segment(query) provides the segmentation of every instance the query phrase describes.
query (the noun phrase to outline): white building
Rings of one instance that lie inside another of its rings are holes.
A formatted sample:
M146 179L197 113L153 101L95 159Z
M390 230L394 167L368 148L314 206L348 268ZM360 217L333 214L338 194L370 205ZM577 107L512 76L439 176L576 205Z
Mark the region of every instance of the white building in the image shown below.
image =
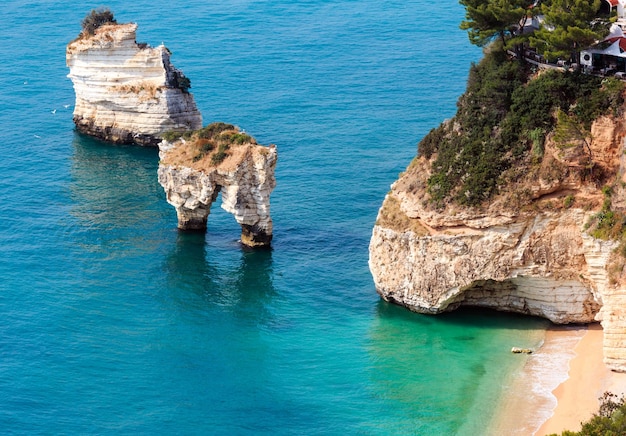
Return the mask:
M581 51L580 58L580 64L587 69L594 69L601 70L602 73L613 72L617 72L622 73L626 72L626 37L622 28L616 23L611 26L609 35L601 42L587 49ZM606 0L615 2L624 1L626 4L626 0Z

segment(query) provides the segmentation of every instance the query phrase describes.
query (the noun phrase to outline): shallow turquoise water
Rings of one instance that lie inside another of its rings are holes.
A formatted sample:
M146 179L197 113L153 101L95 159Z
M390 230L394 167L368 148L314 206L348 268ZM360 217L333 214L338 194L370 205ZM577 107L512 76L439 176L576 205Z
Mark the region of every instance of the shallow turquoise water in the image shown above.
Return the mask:
M457 27L464 13L457 3L346 1L227 1L219 5L192 0L180 5L158 1L107 2L119 20L139 22L139 40L156 45L163 41L173 52L173 63L187 74L205 122L226 121L240 126L262 143L278 145L277 187L271 198L275 232L272 252L247 252L238 245L239 228L232 218L215 205L206 235L178 233L175 215L156 180L156 150L103 144L74 133L71 118L74 95L64 62L64 46L77 35L80 21L90 7L78 1L8 1L0 31L1 78L0 106L0 223L0 429L15 434L97 433L226 434L248 433L311 434L480 434L497 403L501 385L520 362L508 352L511 345L531 346L543 321L482 311L467 311L435 317L417 315L378 300L367 265L367 247L377 210L389 186L414 156L416 142L431 128L454 113L456 99L464 89L469 63L481 56Z

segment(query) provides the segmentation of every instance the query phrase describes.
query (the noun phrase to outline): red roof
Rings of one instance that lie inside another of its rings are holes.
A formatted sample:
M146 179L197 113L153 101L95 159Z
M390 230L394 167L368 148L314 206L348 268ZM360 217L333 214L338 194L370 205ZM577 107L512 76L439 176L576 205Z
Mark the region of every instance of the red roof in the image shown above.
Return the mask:
M612 38L608 38L606 41L613 43L617 40L619 40L619 44L621 52L625 52L626 50L626 37L614 37Z
M612 7L617 6L619 4L619 0L606 0L611 6Z

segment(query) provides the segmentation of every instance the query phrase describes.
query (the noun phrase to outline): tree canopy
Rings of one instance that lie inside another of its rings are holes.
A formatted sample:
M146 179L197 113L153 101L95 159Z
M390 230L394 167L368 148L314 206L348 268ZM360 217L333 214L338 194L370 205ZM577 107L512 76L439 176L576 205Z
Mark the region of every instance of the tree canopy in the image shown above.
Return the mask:
M540 29L530 36L530 44L548 59L555 59L560 58L577 62L581 50L603 39L609 32L609 21L604 22L596 19L602 0L551 0L541 4L541 10L544 15L544 22Z
M507 40L511 38L518 29L521 21L526 17L535 1L533 0L460 0L460 4L464 6L466 10L466 18L460 25L461 29L468 30L469 39L471 43L480 46L487 45L498 37L505 45Z
M608 20L601 20L597 17L602 0L544 0L539 7L535 0L459 0L465 8L465 19L460 24L461 29L467 30L471 43L480 46L484 46L496 40L500 40L504 49L520 39L520 25L533 14L539 12L545 17L540 29L529 37L530 45L549 59L561 58L578 62L579 51L601 40L608 34L610 24Z
M431 159L431 174L426 183L431 202L439 207L449 202L472 206L479 206L511 182L510 176L521 177L534 171L541 177L541 166L532 166L542 162L544 141L547 134L560 127L560 139L565 147L572 143L588 154L590 150L585 141L595 119L612 111L618 116L623 103L623 83L617 79L604 79L577 71L571 72L549 70L536 77L524 63L510 61L502 50L487 51L481 62L470 69L467 90L459 99L454 119L431 131L418 146L418 155ZM580 169L581 176L602 177L601 171L591 174L592 161L581 161L587 166Z
M88 34L93 35L96 29L105 24L115 24L116 21L112 12L107 8L101 8L97 9L92 9L90 13L82 20L81 24L84 32Z

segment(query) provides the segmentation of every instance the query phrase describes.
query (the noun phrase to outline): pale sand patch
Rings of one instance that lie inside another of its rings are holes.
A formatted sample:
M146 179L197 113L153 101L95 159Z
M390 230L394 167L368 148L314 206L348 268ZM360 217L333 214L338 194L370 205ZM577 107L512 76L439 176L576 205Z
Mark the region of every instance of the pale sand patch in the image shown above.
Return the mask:
M599 324L589 325L586 333L575 347L575 357L570 361L569 372L569 378L553 391L558 403L552 415L539 429L535 434L539 436L555 433L560 434L563 430L580 431L581 423L588 420L600 408L598 399L606 390L618 395L626 394L626 374L613 372L609 370L603 362L602 347L603 331Z
M611 372L602 361L602 346L603 332L599 323L588 326L553 326L548 329L543 343L539 349L529 357L521 373L507 383L500 408L489 430L489 435L531 435L542 436L554 433L559 434L565 430L576 431L581 430L581 423L589 419L600 408L598 399L606 390L618 395L626 394L626 374Z
M575 355L574 348L586 332L586 327L576 326L552 326L545 333L541 346L531 355L518 355L520 359L525 359L525 363L519 373L515 374L508 380L503 380L503 392L496 415L490 424L486 435L508 435L525 436L534 434L537 430L551 415L558 402L551 392L567 379L568 363Z

